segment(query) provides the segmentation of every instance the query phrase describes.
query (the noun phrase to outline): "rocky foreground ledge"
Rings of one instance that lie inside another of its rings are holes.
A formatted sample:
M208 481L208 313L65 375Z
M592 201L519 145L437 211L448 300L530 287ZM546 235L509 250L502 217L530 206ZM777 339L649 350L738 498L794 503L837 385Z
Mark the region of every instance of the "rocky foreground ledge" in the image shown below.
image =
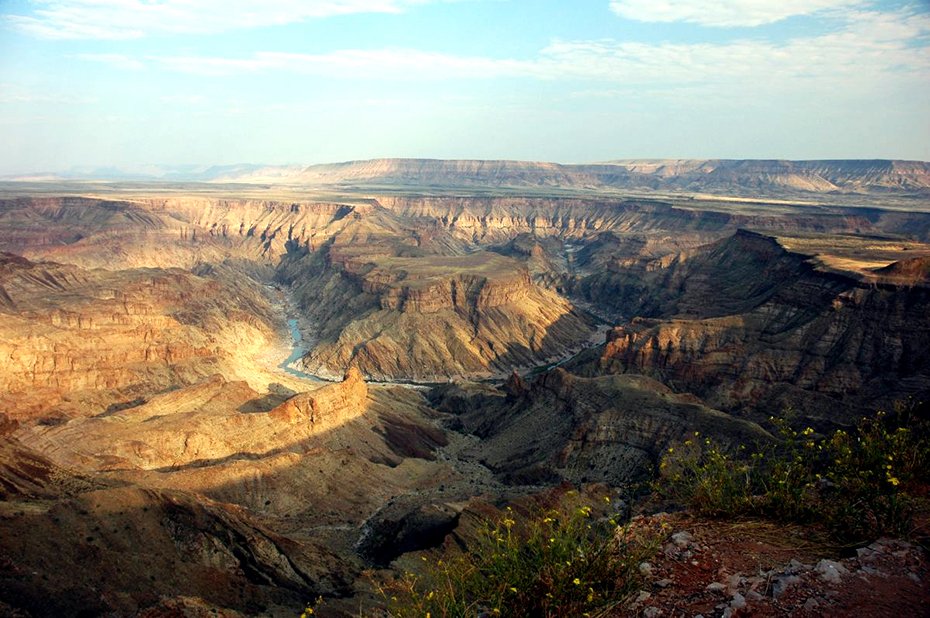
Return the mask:
M802 539L799 530L758 521L728 522L699 520L683 514L657 515L633 518L632 526L663 532L663 543L655 558L638 566L645 579L641 589L620 615L653 618L672 616L736 617L819 616L843 617L864 616L924 616L930 603L930 569L925 552L920 547L900 540L882 539L857 549L853 555L842 558L841 549L815 545Z

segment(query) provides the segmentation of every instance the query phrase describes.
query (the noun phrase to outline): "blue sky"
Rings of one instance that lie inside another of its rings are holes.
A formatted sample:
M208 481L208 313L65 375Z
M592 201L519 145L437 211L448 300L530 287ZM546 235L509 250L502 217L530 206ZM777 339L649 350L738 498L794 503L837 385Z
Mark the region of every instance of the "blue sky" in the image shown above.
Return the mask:
M0 0L0 174L64 170L72 167L255 163L309 163L380 157L495 158L580 162L627 158L901 158L930 160L930 1L812 0L121 0L40 1Z

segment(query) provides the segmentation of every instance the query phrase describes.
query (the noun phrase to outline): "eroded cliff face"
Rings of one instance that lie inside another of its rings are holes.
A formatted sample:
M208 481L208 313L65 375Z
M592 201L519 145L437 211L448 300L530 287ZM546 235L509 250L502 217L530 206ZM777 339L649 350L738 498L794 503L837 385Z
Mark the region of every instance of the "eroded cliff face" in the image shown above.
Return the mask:
M451 376L485 376L556 359L589 340L595 330L590 320L559 295L533 284L528 272L517 261L492 253L478 252L462 256L435 255L410 258L393 255L382 247L366 253L355 250L350 260L344 253L332 248L325 260L313 256L290 265L283 271L300 295L302 308L319 323L320 339L302 363L309 372L329 376L346 366L355 366L366 376L380 380L444 381Z
M528 383L512 378L504 390L480 388L442 387L430 395L438 409L454 414L465 430L479 435L482 440L469 455L484 462L503 478L512 483L552 483L564 479L574 483L595 482L624 483L643 478L650 474L663 451L686 432L696 430L725 444L765 442L772 438L757 425L709 408L693 395L678 394L655 380L641 376L605 376L594 378L578 377L556 367Z
M0 258L0 370L0 404L9 417L21 420L93 415L104 411L110 404L130 400L173 386L192 382L217 371L231 375L249 376L250 354L255 354L274 337L272 309L254 285L217 270L212 277L202 278L180 270L146 269L112 272L46 262L33 262L7 254Z
M923 284L900 285L879 274L868 280L815 268L807 257L785 251L772 238L744 233L651 272L653 279L665 283L630 287L630 273L601 278L608 286L622 280L624 293L610 296L631 315L652 315L612 329L602 347L574 361L570 369L589 375L617 372L654 376L682 392L693 392L723 410L751 409L769 414L791 406L808 418L819 419L826 425L849 422L868 409L892 405L895 401L930 390L930 321L930 288Z
M346 373L342 383L323 387L318 390L294 396L268 412L272 418L290 423L310 423L315 431L321 430L342 424L358 416L364 411L368 394L368 389L358 369L352 367Z
M710 240L730 235L740 228L780 231L839 232L868 232L874 228L873 221L852 209L847 212L796 212L788 215L760 212L727 212L696 208L689 209L651 200L504 197L498 198L448 197L415 198L409 197L378 197L378 203L393 212L406 218L434 221L458 237L484 244L502 243L520 234L529 233L540 237L551 236L574 239L586 238L602 232L653 234L664 232L704 234Z

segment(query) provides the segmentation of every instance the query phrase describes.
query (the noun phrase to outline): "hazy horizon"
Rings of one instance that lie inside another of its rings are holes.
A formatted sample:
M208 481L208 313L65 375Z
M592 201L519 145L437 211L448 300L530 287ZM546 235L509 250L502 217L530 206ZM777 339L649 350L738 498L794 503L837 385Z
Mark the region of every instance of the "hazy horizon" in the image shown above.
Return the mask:
M639 0L585 0L569 4L549 0L382 0L183 2L16 0L0 4L0 139L7 146L0 155L0 175L67 172L74 169L247 165L303 165L383 158L477 159L578 163L628 159L930 159L930 3L923 1L813 0L772 3L755 0L676 1L660 4Z

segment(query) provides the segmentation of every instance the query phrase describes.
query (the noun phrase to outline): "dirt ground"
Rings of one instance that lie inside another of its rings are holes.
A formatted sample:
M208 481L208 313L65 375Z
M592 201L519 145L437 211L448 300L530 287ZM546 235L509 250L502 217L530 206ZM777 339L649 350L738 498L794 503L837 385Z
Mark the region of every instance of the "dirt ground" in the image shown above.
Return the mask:
M701 521L686 515L659 515L633 519L633 526L659 531L663 542L654 558L639 567L647 579L635 599L616 613L617 617L643 616L647 618L709 617L877 617L916 618L930 615L930 562L925 551L918 546L886 538L861 547L837 547L813 530L756 521L735 522Z

